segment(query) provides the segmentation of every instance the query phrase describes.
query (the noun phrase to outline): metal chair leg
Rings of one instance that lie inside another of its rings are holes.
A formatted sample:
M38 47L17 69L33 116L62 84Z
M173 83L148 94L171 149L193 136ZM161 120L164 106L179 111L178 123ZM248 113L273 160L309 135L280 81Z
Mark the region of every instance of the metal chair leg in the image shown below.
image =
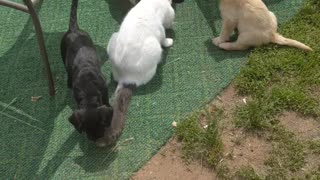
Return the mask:
M29 0L23 0L27 7L28 7L29 13L32 18L33 23L35 28L36 34L38 41L40 52L41 55L43 60L47 78L48 81L49 95L52 96L55 94L54 84L52 75L49 62L48 59L47 51L46 50L44 41L42 29L37 15L34 9L32 2Z
M0 0L0 5L6 6L11 8L15 8L14 9L22 11L26 13L29 13L27 7L24 5L17 3L6 0Z

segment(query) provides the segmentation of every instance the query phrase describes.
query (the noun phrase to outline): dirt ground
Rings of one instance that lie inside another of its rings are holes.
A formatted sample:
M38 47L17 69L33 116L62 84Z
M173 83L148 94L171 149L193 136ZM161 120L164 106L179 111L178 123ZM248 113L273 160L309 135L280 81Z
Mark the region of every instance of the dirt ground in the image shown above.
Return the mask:
M201 162L192 162L188 164L180 157L182 156L181 149L181 144L177 142L173 137L145 166L132 176L131 180L177 180L181 179L188 180L202 180L215 179L215 173L208 168L201 166Z
M223 121L222 142L223 140L223 158L220 162L224 161L225 163L232 173L236 171L241 167L246 166L252 167L258 175L266 175L268 168L264 163L272 149L272 144L262 137L246 133L241 129L235 128L232 120L232 116L235 107L241 103L245 103L247 98L237 96L234 87L231 85L217 97L215 101L208 105L209 111L213 106L212 105L218 106L224 108L225 117ZM173 137L148 163L131 177L131 180L176 180L180 179L189 180L211 180L218 179L215 171L201 164L201 161L186 163L182 158L181 144ZM285 112L279 118L281 124L288 130L294 133L301 140L308 140L320 137L320 123L311 118L304 118L299 116L293 112ZM306 158L307 164L306 162L305 168L311 168L320 165L320 156L310 155L312 156Z

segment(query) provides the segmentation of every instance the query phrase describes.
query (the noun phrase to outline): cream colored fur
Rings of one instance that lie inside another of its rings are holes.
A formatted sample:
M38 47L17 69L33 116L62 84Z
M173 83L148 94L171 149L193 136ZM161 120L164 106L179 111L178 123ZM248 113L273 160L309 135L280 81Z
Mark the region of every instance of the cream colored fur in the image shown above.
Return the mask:
M312 49L302 43L292 39L286 38L277 33L277 21L276 17L273 12L269 11L265 4L264 4L262 0L220 0L220 8L221 16L223 21L222 30L219 37L213 38L212 41L213 44L223 49L228 50L244 50L250 47L255 47L270 43L274 43L282 45L286 45L291 46L302 49L306 51L312 51ZM231 34L235 29L238 29L238 33L239 35L237 41L233 42L228 42Z

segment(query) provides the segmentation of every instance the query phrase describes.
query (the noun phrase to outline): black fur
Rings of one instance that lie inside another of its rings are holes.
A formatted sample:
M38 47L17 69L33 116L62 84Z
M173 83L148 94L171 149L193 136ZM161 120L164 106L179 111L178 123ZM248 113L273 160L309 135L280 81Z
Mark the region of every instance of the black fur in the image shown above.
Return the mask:
M176 3L181 3L185 1L183 0L174 0L171 2Z
M77 12L78 0L72 0L71 13L70 17L69 30L64 35L61 42L61 53L68 77L68 87L72 89L73 95L77 105L78 109L73 113L69 119L78 132L84 131L89 139L95 141L104 136L105 129L110 126L113 114L113 110L109 103L107 88L106 82L100 70L99 60L100 60L90 36L84 31L79 29L77 21Z

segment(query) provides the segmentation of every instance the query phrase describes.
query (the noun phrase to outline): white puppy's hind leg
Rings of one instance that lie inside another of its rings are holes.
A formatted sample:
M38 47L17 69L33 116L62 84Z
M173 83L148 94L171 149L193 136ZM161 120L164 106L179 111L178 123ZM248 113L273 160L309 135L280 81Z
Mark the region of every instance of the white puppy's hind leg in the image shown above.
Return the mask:
M173 27L175 15L174 9L170 6L165 16L164 20L163 25L165 29L169 29Z
M164 47L169 47L173 45L173 39L171 38L167 38L166 39L165 30L164 28L161 28L160 33L160 44Z
M173 39L171 38L167 38L163 39L161 43L163 45L161 46L168 47L169 47L173 45Z

